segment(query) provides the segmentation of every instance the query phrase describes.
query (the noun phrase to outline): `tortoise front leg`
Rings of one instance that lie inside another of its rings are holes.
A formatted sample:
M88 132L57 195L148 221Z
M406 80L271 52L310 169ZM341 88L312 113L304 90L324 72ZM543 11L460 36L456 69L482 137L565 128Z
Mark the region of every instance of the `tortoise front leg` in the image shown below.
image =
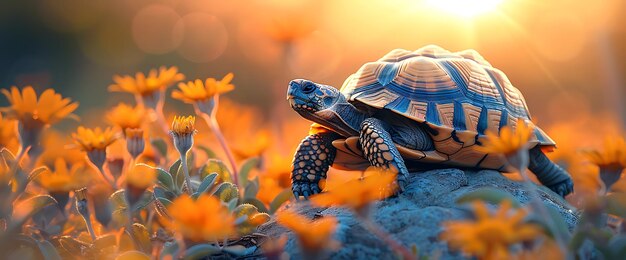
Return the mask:
M529 155L530 155L528 168L535 174L540 182L562 197L564 197L574 191L574 184L569 174L562 168L550 160L541 150L539 145L529 150Z
M397 180L398 188L403 191L407 182L409 172L388 131L387 130L389 126L384 122L375 118L368 118L361 123L360 142L364 155L369 162L373 166L390 169L397 172Z
M293 167L291 176L292 184L292 190L295 198L298 199L302 195L307 199L309 195L320 193L323 188L319 186L320 180L325 179L327 171L334 161L336 153L336 149L332 144L333 141L341 136L333 132L324 132L310 135L303 139L296 151L293 162Z

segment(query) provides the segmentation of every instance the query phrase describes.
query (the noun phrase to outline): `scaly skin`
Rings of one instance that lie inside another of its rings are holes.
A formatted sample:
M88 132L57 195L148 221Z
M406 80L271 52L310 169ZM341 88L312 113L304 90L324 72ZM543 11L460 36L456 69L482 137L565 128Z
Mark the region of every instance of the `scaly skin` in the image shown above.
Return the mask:
M403 191L407 183L407 179L409 174L408 170L405 165L404 161L396 147L390 135L386 129L385 123L378 119L374 118L369 118L364 120L361 126L360 141L364 155L370 163L373 166L390 169L397 171L397 183L400 191Z
M318 185L321 180L326 178L326 174L329 168L332 164L335 158L336 152L336 148L332 145L332 141L340 137L339 135L333 132L324 132L310 135L303 139L295 154L293 162L293 168L291 176L292 184L292 190L296 199L303 195L306 199L311 195L320 193L323 188Z

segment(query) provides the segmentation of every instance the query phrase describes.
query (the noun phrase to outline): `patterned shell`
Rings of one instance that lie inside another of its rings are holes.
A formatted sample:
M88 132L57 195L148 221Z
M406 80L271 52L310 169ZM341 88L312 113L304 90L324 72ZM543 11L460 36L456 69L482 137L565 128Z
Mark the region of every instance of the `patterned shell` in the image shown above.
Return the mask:
M430 45L412 52L401 49L395 49L377 61L367 63L345 81L341 89L350 102L357 102L379 109L385 108L418 122L424 122L434 130L431 134L435 143L435 151L428 152L412 151L408 148L398 147L403 156L431 162L448 162L452 164L499 169L502 163L494 159L490 162L486 155L475 150L473 146L483 138L486 131L498 132L505 125L515 126L516 119L521 118L532 124L526 103L520 91L514 87L503 72L495 68L473 49L453 53L434 45ZM546 146L556 145L542 130L537 127L531 143Z

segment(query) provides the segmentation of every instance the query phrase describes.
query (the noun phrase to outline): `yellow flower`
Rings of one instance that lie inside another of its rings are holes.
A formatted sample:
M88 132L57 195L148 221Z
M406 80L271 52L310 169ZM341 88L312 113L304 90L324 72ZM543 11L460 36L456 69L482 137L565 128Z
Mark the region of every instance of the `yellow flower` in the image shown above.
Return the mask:
M69 103L72 101L68 98L64 98L52 89L46 89L38 99L35 91L31 86L27 86L20 92L17 87L12 87L10 92L6 89L0 90L7 98L12 106L1 109L7 112L8 118L19 120L25 128L40 128L45 125L56 123L66 117L70 116L77 117L71 113L78 107L78 102Z
M233 84L230 83L234 76L233 73L229 73L223 77L222 80L218 81L214 78L208 78L204 83L199 79L185 83L179 83L179 90L174 90L172 93L172 97L176 99L180 100L186 103L193 104L199 101L204 101L209 99L218 94L225 93L231 91L235 88Z
M128 173L126 181L128 185L141 189L145 189L151 187L155 183L157 178L157 174L156 170L147 166L143 165L137 165Z
M506 126L501 129L499 134L489 131L486 134L486 138L482 146L476 147L486 153L495 153L507 156L514 154L523 149L527 149L529 140L534 131L534 127L527 123L522 119L518 119L516 126L514 130L510 126Z
M94 150L103 150L117 140L118 136L116 134L111 128L107 128L103 131L101 128L97 127L94 129L85 128L81 126L79 126L76 133L71 134L76 144L80 146L83 150L88 152Z
M293 231L296 235L300 243L300 245L304 251L313 252L335 247L337 242L332 239L334 233L337 225L337 220L333 217L325 217L314 220L310 220L303 216L288 210L277 212L276 221L281 225Z
M69 169L66 161L62 158L57 158L54 165L54 168L39 175L39 184L50 192L68 192L77 189L86 185L89 179L89 170L84 163L79 163L73 164Z
M147 114L145 109L141 106L132 107L124 103L120 103L114 108L109 112L107 113L106 118L110 123L121 128L123 131L128 128L140 128L146 118Z
M202 194L195 201L187 195L184 194L174 200L172 204L167 208L172 218L171 227L175 232L180 232L186 238L195 241L213 241L231 237L236 234L234 222L234 218L216 197L206 194Z
M395 182L397 174L388 170L378 169L380 168L371 167L366 170L364 178L347 182L339 189L331 190L325 193L317 194L311 197L311 203L324 207L339 205L351 208L358 212L365 208L370 202L386 198L394 194L396 187Z
M113 79L115 83L109 86L109 91L126 92L143 96L147 96L156 91L162 90L176 82L184 79L184 75L182 73L178 73L178 68L174 66L169 68L163 67L159 68L158 73L156 69L151 69L147 77L142 72L136 73L135 77L128 75L123 76L115 75Z
M602 168L606 167L608 168L612 167L619 168L626 168L626 142L624 138L617 136L611 136L605 138L604 143L604 148L601 150L589 150L583 151L583 154L594 164Z
M466 220L450 221L443 223L444 231L441 233L440 238L447 241L449 246L454 249L460 250L469 255L475 256L481 259L509 259L510 257L508 249L511 245L539 237L542 233L541 228L536 225L532 224L523 223L523 219L527 215L526 211L522 209L511 211L511 201L504 201L496 213L491 216L484 202L476 201L474 204L474 212L477 218L475 221L471 220Z
M195 117L193 116L186 116L188 117L180 116L175 116L175 117L172 123L171 129L173 133L180 135L184 135L191 134L195 132Z

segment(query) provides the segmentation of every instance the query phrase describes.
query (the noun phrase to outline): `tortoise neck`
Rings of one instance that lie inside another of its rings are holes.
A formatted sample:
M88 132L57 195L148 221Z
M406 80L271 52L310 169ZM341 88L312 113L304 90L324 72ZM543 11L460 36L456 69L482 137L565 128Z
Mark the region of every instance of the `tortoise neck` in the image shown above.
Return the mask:
M328 109L315 113L322 118L323 122L319 122L323 125L345 137L354 136L359 134L361 124L368 116L347 101L345 97L342 95L337 102Z

